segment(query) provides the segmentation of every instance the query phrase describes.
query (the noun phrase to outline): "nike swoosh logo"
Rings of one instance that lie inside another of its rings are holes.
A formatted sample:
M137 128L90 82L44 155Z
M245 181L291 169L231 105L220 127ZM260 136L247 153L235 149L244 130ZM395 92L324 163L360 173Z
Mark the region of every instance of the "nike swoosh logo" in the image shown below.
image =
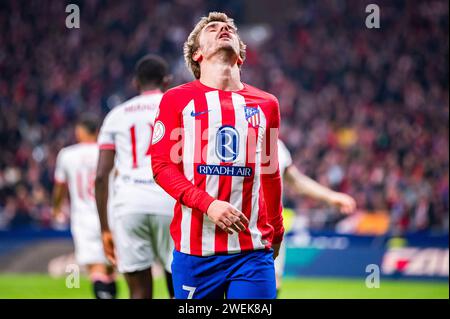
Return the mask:
M211 110L205 110L207 111L203 111L195 113L194 110L193 112L192 110L190 115L193 117L196 117L209 112Z

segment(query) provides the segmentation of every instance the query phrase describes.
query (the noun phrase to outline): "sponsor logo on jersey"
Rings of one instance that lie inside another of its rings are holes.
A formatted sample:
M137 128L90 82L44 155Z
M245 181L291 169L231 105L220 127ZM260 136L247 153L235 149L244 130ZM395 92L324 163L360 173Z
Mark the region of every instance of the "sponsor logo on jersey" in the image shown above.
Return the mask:
M226 162L233 162L237 158L239 151L239 133L234 127L226 125L219 128L216 135L216 154L221 161Z
M197 171L199 174L206 175L216 175L231 176L248 177L252 176L253 172L252 168L250 167L238 166L230 166L210 165L198 165L197 167Z
M211 110L205 110L207 111L203 111L197 112L191 111L190 115L193 117L196 117L207 113Z

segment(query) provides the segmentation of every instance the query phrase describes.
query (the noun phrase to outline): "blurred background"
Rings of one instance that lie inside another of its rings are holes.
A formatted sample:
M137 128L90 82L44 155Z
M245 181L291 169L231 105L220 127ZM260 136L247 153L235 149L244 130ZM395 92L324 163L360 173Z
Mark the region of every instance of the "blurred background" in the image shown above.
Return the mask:
M51 195L56 155L61 148L75 142L73 131L75 117L83 111L91 111L103 116L114 107L137 93L132 84L134 62L147 53L157 53L169 61L174 86L192 80L192 76L184 64L182 45L198 19L210 11L222 11L234 18L242 38L247 45L247 58L242 69L243 81L270 92L279 98L281 111L281 137L292 154L294 163L302 172L334 190L351 194L357 201L358 213L345 218L331 207L294 194L286 189L285 198L287 233L286 278L281 298L377 298L403 298L448 297L449 168L448 143L449 99L449 73L448 1L376 1L350 0L304 1L285 0L211 1L202 0L140 1L97 0L75 1L25 1L1 0L0 9L0 298L27 297L90 297L88 290L68 291L58 276L64 276L64 265L73 261L68 222L55 224L51 219ZM81 13L80 29L66 29L66 6L71 3L79 5ZM365 285L368 264L379 265L382 278L381 289L368 289ZM365 24L368 3L376 3L380 8L380 29L368 29Z

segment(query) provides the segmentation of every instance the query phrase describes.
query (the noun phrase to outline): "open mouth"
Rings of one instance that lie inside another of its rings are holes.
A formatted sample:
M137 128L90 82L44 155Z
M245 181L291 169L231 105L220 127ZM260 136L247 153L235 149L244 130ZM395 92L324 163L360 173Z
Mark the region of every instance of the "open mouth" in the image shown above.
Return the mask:
M231 39L231 37L229 33L225 32L219 35L219 39L225 39L223 38L227 39Z

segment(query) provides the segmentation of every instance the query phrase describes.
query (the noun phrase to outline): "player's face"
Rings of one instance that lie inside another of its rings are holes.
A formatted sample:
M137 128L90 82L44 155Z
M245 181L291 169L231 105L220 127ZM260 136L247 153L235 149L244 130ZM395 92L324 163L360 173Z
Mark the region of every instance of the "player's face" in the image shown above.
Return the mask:
M239 39L235 28L225 22L214 21L207 24L202 30L199 36L199 48L203 57L207 58L213 55L222 50L232 52L238 56L240 51Z

